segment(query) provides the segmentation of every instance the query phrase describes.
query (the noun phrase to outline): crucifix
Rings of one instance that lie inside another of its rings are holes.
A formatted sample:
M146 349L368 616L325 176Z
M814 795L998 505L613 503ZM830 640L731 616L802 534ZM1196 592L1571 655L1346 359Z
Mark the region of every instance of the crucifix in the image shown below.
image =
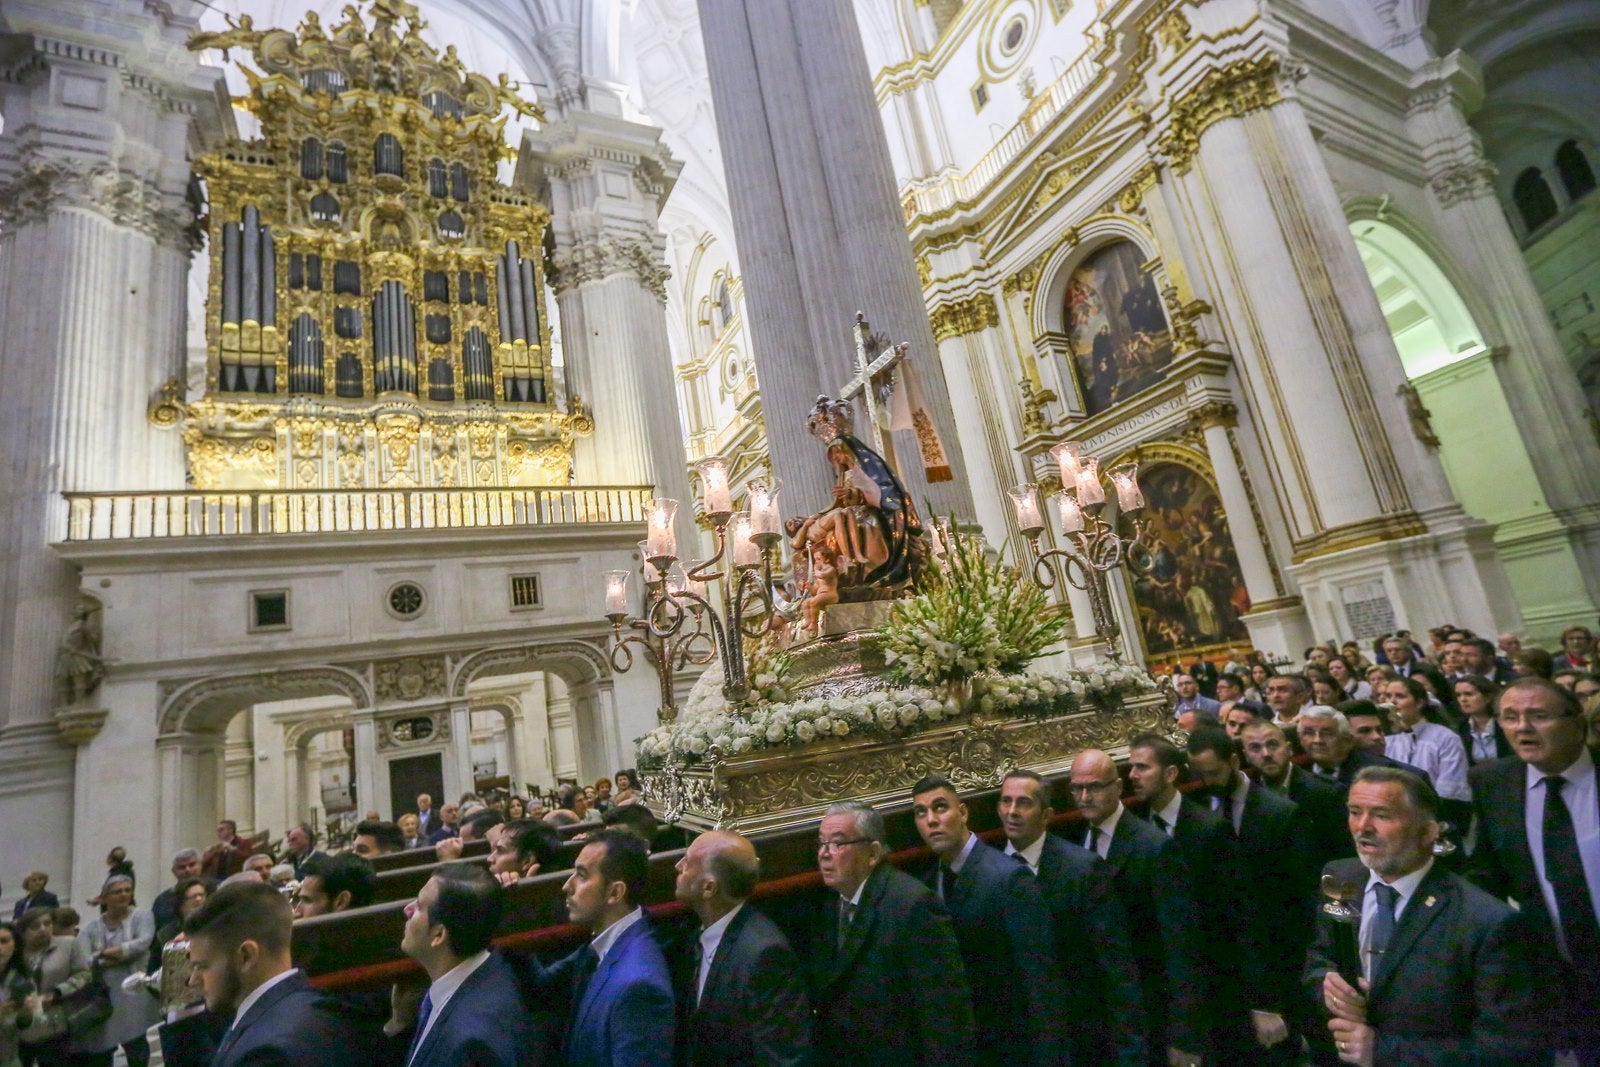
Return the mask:
M880 404L874 383L881 376L887 376L908 353L909 341L889 346L874 358L870 330L863 313L858 311L856 318L856 359L857 375L843 386L840 396L844 401L862 393L871 435L872 446L895 471L899 470L894 454L891 435L885 433L879 417Z

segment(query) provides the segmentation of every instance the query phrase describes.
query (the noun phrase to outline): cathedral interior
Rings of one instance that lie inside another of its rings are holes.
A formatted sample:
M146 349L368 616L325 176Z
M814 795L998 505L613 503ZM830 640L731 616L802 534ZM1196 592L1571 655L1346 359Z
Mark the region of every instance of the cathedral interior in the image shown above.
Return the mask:
M656 726L656 680L613 665L604 574L641 569L648 500L705 496L704 461L715 458L740 507L749 482L781 486L783 514L809 514L829 500L829 463L805 427L817 395L874 397L872 355L903 342L916 412L879 432L916 507L1005 545L1025 541L1011 487L1063 490L1052 449L1075 439L1107 469L1137 464L1151 569L1111 580L1108 601L1131 659L1155 669L1248 649L1292 659L1314 642L1455 624L1554 648L1564 627L1600 617L1600 194L1600 9L1582 0L822 0L766 5L736 0L168 0L8 0L0 9L0 531L0 804L7 903L25 870L51 870L62 896L86 897L114 845L152 873L226 816L247 836L501 781L545 789L633 766L635 740ZM1106 652L1096 604L1063 586L1064 659L1088 665ZM681 507L676 541L711 550L706 508ZM878 348L857 348L858 311Z

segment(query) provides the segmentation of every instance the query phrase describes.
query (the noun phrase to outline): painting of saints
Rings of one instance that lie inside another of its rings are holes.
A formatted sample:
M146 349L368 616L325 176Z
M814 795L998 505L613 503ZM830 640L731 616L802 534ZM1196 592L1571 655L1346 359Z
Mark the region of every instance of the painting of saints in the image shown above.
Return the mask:
M1140 545L1148 554L1148 565L1134 577L1133 592L1146 654L1163 659L1185 657L1202 650L1249 640L1247 631L1239 616L1250 609L1227 521L1216 490L1203 475L1187 467L1169 462L1153 464L1141 472L1139 480L1147 502L1145 528L1140 532Z
M1066 324L1087 415L1097 414L1161 382L1160 371L1172 361L1175 352L1153 277L1141 268L1142 256L1132 241L1120 240L1093 253L1071 273L1064 296Z

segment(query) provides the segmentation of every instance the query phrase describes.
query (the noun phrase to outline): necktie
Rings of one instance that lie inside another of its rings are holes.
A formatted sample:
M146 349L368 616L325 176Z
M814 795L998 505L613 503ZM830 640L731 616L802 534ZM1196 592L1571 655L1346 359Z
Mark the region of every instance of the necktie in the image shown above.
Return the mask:
M843 948L849 932L857 906L849 900L841 897L840 902L837 938L839 949Z
M1369 948L1372 959L1369 969L1369 981L1376 979L1383 962L1383 954L1387 951L1396 923L1395 911L1399 895L1394 887L1380 883L1373 888L1377 899L1377 908L1370 927Z
M1091 825L1089 829L1087 846L1089 850L1098 853L1100 852L1098 847L1102 830L1097 826Z
M1163 833L1167 833L1170 837L1170 828L1167 822L1158 814L1152 813L1151 818L1153 822Z
M693 945L693 956L695 968L696 996L696 1004L698 1004L703 994L703 983L701 978L704 965L705 951L704 943L697 936Z
M599 964L599 956L590 944L580 950L579 960L575 969L573 981L572 1002L574 1011L581 1007L588 985Z
M415 1056L421 1043L433 1009L431 998L431 992L425 993L420 1005L416 1023L416 1030L407 1055L408 1064Z
M1024 855L1019 851L1014 851L1011 855L1014 860L1019 864L1031 870L1031 866Z
M1543 839L1545 876L1555 892L1562 934L1569 960L1591 959L1600 948L1600 924L1596 918L1591 887L1587 883L1571 814L1562 794L1567 779L1558 775L1545 777L1546 793L1543 820Z

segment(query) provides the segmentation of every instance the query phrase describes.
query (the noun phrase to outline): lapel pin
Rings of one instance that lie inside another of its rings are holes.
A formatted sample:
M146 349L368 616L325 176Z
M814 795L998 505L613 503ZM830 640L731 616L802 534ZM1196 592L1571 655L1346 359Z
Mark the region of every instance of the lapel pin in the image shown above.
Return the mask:
M1424 901L1424 907L1433 907L1436 901L1436 897L1430 894Z

